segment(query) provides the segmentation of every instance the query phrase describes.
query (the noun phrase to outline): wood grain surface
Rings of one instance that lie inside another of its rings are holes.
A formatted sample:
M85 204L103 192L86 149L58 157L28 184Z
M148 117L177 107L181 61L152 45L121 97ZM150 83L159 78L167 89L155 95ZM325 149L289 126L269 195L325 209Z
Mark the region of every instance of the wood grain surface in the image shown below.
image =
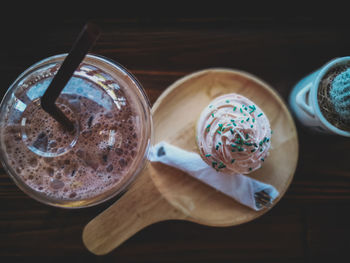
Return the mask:
M350 174L349 158L350 139L312 134L297 123L300 147L298 166L292 184L282 200L268 213L253 221L239 226L214 228L184 221L167 221L155 224L143 230L106 256L95 256L86 250L81 239L82 228L93 218L112 204L115 199L96 207L72 211L45 206L29 198L19 190L1 168L0 173L0 262L33 261L84 260L88 262L278 262L319 262L332 260L336 262L347 256L350 248ZM167 16L165 11L158 16L139 10L133 13L128 12L88 13L81 12L74 15L45 17L45 23L36 15L32 21L28 14L21 20L13 15L17 9L2 9L11 16L1 16L3 29L0 47L1 98L15 78L29 66L43 58L56 54L68 52L76 36L86 21L95 22L104 31L92 52L114 59L129 69L143 85L151 102L155 102L164 89L176 80L192 72L211 67L223 67L239 69L252 73L272 85L286 102L294 83L335 57L349 55L350 37L348 29L349 23L341 10L334 14L330 8L315 12L273 12L267 7L261 12L257 9L244 12L229 10L218 12L172 13Z

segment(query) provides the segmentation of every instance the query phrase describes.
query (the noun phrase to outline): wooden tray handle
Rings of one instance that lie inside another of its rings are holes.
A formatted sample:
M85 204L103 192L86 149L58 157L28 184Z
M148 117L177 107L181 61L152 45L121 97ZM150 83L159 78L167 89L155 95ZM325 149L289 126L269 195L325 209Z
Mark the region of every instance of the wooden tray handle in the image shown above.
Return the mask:
M172 219L182 218L183 214L169 204L167 200L162 196L154 184L149 174L148 165L139 176L129 190L116 202L103 212L96 217L85 226L82 237L84 243L88 250L97 255L101 255L106 254L118 246L143 228L154 223L165 220Z

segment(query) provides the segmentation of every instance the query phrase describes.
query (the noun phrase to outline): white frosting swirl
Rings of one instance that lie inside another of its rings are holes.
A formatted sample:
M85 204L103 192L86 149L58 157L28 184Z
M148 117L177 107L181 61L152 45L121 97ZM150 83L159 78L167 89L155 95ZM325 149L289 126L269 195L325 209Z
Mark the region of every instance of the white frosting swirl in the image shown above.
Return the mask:
M218 171L231 174L236 173L247 174L260 168L268 154L271 144L271 132L269 120L260 108L250 100L244 96L233 93L231 94L226 94L215 99L203 110L197 124L197 142L201 155L205 162L212 166Z

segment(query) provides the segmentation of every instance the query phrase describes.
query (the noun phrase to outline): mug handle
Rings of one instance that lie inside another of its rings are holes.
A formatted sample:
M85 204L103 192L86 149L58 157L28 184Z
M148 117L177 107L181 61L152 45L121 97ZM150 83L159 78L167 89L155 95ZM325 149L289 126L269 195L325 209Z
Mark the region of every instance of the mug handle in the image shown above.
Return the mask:
M306 99L307 94L309 93L313 83L311 82L308 84L300 90L296 96L296 104L301 107L304 111L313 117L316 116L312 107L309 103L309 100Z

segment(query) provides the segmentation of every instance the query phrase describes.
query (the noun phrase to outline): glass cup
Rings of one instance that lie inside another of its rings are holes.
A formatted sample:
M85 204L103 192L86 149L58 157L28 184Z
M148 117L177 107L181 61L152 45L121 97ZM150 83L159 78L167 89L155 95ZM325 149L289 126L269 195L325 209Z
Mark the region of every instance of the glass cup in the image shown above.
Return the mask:
M40 99L65 58L67 53L47 58L33 65L23 72L12 84L2 100L0 110L0 159L6 171L18 186L29 196L45 204L67 208L79 208L93 206L124 192L135 179L146 163L151 140L152 124L149 101L141 85L134 76L118 63L104 57L91 54L87 55L61 93L56 104L74 124L75 128L74 132L68 132L40 107Z

